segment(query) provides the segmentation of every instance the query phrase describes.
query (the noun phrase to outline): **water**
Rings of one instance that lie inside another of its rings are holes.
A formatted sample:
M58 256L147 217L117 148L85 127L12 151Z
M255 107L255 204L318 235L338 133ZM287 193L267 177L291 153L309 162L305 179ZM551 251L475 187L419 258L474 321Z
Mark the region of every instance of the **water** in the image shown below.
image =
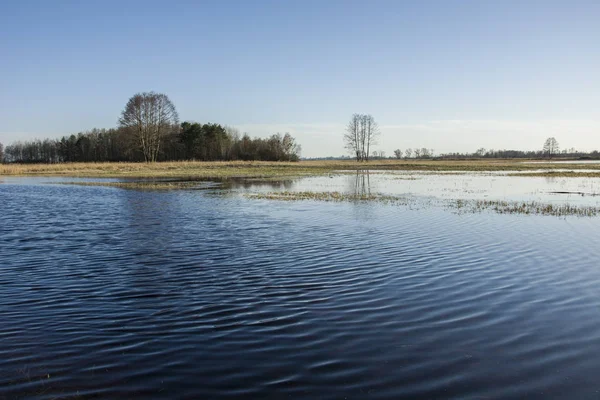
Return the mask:
M0 186L0 398L134 398L296 398L301 399L376 398L599 398L600 278L597 219L485 214L458 215L435 207L416 210L373 203L282 202L248 199L238 194L250 190L266 190L263 185L232 188L232 196L214 190L157 192L41 184L55 179L6 179Z
M600 207L600 178L572 177L531 177L509 176L505 172L497 173L432 173L416 171L404 172L375 171L371 172L346 173L338 175L310 177L293 181L255 183L250 185L242 186L240 190L247 194L276 191L301 192L305 191L322 192L365 193L448 201L460 199L474 200L533 201L546 204L570 204L580 206Z

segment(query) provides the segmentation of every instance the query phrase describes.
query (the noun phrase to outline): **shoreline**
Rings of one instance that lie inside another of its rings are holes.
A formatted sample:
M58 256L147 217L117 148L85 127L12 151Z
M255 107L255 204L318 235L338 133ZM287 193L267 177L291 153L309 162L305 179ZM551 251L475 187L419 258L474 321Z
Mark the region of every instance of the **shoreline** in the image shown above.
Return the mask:
M475 172L524 172L515 176L568 177L600 177L600 163L586 163L575 160L571 163L558 159L552 162L525 160L508 160L504 159L484 160L376 160L365 162L338 160L288 162L240 161L216 161L212 162L200 161L189 161L142 163L113 162L103 163L22 164L0 164L0 176L50 176L94 178L135 178L139 179L166 178L189 179L208 178L223 179L236 178L241 179L316 176L338 172L367 171L381 171L450 172L464 173Z

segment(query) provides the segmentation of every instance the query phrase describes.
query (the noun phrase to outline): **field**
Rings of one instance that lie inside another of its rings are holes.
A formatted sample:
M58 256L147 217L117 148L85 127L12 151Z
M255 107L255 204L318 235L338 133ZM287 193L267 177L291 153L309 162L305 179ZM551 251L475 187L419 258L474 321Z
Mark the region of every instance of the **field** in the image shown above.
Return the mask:
M0 176L49 176L123 178L223 179L234 178L270 178L312 176L326 174L335 171L380 170L397 170L443 172L492 172L505 171L509 174L516 171L522 176L583 177L600 177L600 164L588 163L565 164L544 162L528 162L524 160L479 160L379 160L363 163L347 160L284 162L192 162L126 163L79 163L47 164L10 164L0 165Z

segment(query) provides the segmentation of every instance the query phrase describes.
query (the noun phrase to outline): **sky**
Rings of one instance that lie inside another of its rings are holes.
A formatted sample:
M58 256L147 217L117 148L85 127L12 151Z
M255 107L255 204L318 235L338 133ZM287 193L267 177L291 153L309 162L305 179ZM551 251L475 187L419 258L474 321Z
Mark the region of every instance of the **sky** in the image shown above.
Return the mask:
M394 149L425 147L439 153L475 151L479 148L540 150L546 137L555 136L563 149L600 150L600 0L461 0L383 0L175 1L60 1L4 0L0 2L0 142L60 136L95 128L109 128L118 125L118 118L128 99L137 92L154 91L167 94L175 105L181 120L227 124L255 137L290 132L302 146L303 157L338 156L346 153L342 137L352 113L372 113L382 132L377 149L392 155Z

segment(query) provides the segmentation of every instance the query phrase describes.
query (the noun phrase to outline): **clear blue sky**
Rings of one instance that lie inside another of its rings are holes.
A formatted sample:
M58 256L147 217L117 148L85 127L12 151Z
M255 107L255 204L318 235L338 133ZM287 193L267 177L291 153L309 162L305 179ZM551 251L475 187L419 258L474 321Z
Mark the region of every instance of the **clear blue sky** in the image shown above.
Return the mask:
M0 4L0 142L8 143L17 139L55 137L97 127L114 127L126 100L136 92L153 90L166 93L176 105L181 119L228 124L258 136L288 131L301 141L304 157L344 154L341 137L345 125L353 112L372 113L383 129L379 148L391 154L394 148L427 147L439 152L472 151L479 147L538 149L546 136L555 135L562 146L586 150L600 148L600 1L421 0L409 1L300 0L296 1L53 1L3 0Z

